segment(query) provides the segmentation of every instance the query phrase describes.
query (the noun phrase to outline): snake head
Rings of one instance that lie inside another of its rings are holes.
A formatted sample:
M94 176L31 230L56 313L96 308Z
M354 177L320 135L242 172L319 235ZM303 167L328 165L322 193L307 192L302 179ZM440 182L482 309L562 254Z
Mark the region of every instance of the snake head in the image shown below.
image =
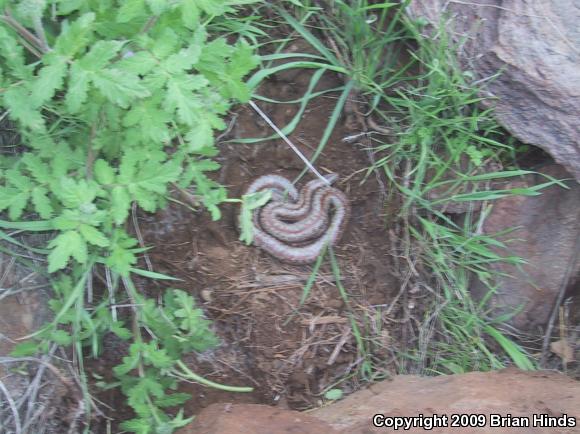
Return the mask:
M329 184L330 185L337 181L339 177L338 174L332 173L322 176Z

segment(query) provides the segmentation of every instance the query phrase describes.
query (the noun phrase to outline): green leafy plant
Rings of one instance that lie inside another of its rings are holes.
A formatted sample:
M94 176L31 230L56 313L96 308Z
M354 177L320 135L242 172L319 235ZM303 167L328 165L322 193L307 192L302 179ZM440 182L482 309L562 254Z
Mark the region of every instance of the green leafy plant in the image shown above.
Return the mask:
M339 400L341 399L343 395L343 391L340 389L329 389L324 395L324 396L327 400L334 401Z
M240 232L240 240L248 244L252 243L253 235L253 227L252 216L254 210L263 206L271 199L271 192L260 192L249 195L243 195L242 200L241 211L239 219Z
M223 117L232 103L248 101L252 89L242 79L259 63L251 46L241 38L236 41L220 36L236 6L253 1L220 0L166 1L25 0L21 2L1 0L0 5L0 106L7 117L16 123L21 143L16 154L0 155L0 211L6 211L9 219L1 227L55 233L45 249L35 249L45 255L55 295L50 304L55 319L33 335L36 341L23 343L14 352L21 355L48 348L49 342L73 346L82 360L84 348L90 347L95 357L101 352L100 338L109 331L131 342L128 355L114 372L138 417L124 424L124 429L140 433L165 433L188 422L181 412L171 418L163 409L181 404L187 396L166 391L177 387L177 379L195 377L179 359L187 352L202 351L218 344L193 299L181 290L168 290L162 306L138 293L133 282L135 275L171 281L171 277L138 268L138 256L147 249L127 232L127 219L134 204L150 213L165 205L171 185L184 190L193 185L195 197L217 220L220 216L218 205L226 199L226 190L206 175L220 166L210 158L218 154L213 133L226 127ZM93 272L104 267L111 277L101 299L92 299ZM131 328L126 327L127 315L120 315L114 305L120 297L128 299L132 307ZM125 288L126 296L116 290Z
M153 424L158 432L168 432L189 422L192 419L184 419L181 410L175 418L171 419L161 410L168 407L174 407L184 403L191 395L184 393L167 393L167 389L175 389L178 383L177 379L181 377L175 373L176 365L183 354L193 351L203 351L214 346L218 343L215 336L208 327L209 321L205 320L202 311L195 307L194 299L183 291L175 289L166 291L163 305L159 305L153 300L140 297L137 301L142 307L140 312L143 322L151 331L155 338L145 343L141 336L133 342L129 349L129 355L123 358L123 363L114 368L114 373L120 380L116 385L121 385L123 391L128 398L128 403L135 411L138 417L122 423L121 427L131 431L147 433Z

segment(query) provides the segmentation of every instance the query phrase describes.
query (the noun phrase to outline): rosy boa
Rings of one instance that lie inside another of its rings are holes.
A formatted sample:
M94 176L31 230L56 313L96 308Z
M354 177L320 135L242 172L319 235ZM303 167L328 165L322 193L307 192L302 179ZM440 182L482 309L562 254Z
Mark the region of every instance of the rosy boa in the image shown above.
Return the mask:
M247 188L245 195L266 190L272 190L272 199L263 207L254 211L253 217L254 235L254 243L271 255L285 262L293 264L306 264L314 262L326 245L332 246L340 240L350 214L350 205L345 195L340 191L317 179L309 182L299 192L289 180L279 175L266 175L257 179ZM333 214L329 213L332 206Z

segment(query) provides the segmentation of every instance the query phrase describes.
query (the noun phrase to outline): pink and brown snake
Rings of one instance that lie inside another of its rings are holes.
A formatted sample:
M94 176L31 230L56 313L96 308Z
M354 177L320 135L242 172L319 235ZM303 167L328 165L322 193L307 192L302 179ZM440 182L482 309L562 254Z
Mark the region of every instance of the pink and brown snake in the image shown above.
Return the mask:
M340 239L350 216L350 206L347 198L341 191L318 179L308 182L299 192L288 179L278 175L265 175L255 180L247 189L245 195L267 190L272 191L272 199L264 206L253 211L254 244L273 256L284 262L294 264L308 264L314 262L326 246L334 246Z

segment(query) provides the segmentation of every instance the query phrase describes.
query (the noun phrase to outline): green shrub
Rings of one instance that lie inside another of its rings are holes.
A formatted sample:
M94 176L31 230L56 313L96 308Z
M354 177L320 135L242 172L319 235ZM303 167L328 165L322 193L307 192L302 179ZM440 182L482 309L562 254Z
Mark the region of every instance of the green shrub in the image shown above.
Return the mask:
M114 371L138 418L124 424L124 429L137 433L169 432L187 422L180 413L172 419L161 409L181 404L188 396L166 392L177 385L175 369L183 352L202 351L218 343L192 298L182 291L168 290L162 306L138 293L132 281L135 273L149 278L170 278L137 268L138 255L145 250L126 230L126 221L135 202L144 211L153 212L166 204L169 187L195 188L195 195L216 220L220 217L218 205L226 199L226 190L206 175L220 166L210 158L218 154L213 133L226 127L223 117L234 102L248 101L251 90L242 78L259 63L252 47L239 37L236 43L217 34L218 24L222 30L235 6L249 1L221 0L131 0L127 1L61 0L0 1L0 106L5 116L16 124L21 145L12 153L0 156L0 211L6 211L9 221L2 222L2 227L55 233L45 250L37 250L47 255L47 269L54 288L54 299L49 303L56 317L34 335L36 343L27 342L17 347L15 353L22 355L48 348L50 341L62 345L73 344L82 361L83 347L89 345L95 357L100 353L100 337L109 331L132 341L129 354ZM87 288L92 287L92 271L105 266L112 277L102 299L85 306ZM111 306L122 283L133 306L133 327L126 327Z

